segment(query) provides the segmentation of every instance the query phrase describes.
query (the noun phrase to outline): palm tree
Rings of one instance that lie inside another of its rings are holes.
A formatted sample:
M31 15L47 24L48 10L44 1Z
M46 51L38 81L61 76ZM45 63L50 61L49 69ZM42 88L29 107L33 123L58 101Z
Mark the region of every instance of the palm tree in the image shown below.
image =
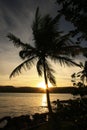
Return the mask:
M57 16L53 18L49 15L48 14L42 17L39 13L39 8L37 8L35 16L35 19L33 23L32 28L34 39L33 38L34 43L33 46L27 43L26 44L24 43L18 38L12 34L10 33L6 36L13 42L16 47L20 47L23 49L19 52L19 56L25 61L22 63L13 70L10 76L10 79L12 76L16 76L16 75L21 73L23 67L25 70L26 68L29 69L36 63L37 71L39 76L45 75L44 76L45 83L46 85L46 89L47 101L49 113L52 113L52 110L50 101L48 84L48 80L54 85L56 85L55 77L54 76L54 72L55 72L50 63L49 64L49 59L50 59L55 62L59 62L61 65L65 64L69 66L73 66L74 65L79 66L78 64L73 61L73 60L68 57L73 55L75 52L75 48L79 49L78 48L78 46L77 46L69 39L70 35L70 34L63 35L63 33L58 31L58 24L60 17L60 15L57 15Z

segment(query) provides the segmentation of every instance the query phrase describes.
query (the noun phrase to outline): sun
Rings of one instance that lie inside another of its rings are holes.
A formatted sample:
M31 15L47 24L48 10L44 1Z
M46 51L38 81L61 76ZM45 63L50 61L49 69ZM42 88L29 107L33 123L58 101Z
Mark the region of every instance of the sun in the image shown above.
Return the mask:
M37 87L41 88L46 89L46 86L44 81L40 82L37 84ZM48 86L49 88L53 86L52 85L49 81L48 83Z

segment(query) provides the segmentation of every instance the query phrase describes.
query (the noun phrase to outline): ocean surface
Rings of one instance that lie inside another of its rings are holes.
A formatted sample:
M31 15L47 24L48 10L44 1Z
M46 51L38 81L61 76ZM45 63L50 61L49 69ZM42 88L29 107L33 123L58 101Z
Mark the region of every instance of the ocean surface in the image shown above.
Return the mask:
M35 113L38 113L47 112L47 107L46 96L45 94L31 93L0 93L0 118L4 117L5 116L10 116L12 117L22 115L28 114L31 115ZM72 99L76 97L72 97L74 96L70 94L50 94L50 97L51 101L56 101L57 99L62 100Z

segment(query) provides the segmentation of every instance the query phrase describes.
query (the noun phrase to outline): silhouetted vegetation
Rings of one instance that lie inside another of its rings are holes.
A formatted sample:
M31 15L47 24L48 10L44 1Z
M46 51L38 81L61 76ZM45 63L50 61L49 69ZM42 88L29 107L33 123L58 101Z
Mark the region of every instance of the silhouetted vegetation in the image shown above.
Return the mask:
M59 7L58 12L59 13L65 17L65 20L70 22L74 25L74 29L72 31L71 29L72 36L76 36L77 34L77 41L78 43L85 39L86 41L87 39L87 1L85 0L57 0L58 5L60 5L60 9Z
M65 101L60 101L58 100L54 102L55 107L56 106L54 110L56 111L55 116L57 119L57 123L59 120L60 124L60 130L74 130L72 129L77 130L86 130L87 128L87 122L86 124L87 120L87 98L83 98L79 99L71 100L71 99L66 101L64 100Z
M80 71L76 73L74 73L71 75L72 79L71 81L72 81L74 87L77 87L79 93L81 97L85 95L86 94L87 94L86 92L85 92L87 88L86 84L87 80L87 62L86 60L84 66L82 63L82 71Z

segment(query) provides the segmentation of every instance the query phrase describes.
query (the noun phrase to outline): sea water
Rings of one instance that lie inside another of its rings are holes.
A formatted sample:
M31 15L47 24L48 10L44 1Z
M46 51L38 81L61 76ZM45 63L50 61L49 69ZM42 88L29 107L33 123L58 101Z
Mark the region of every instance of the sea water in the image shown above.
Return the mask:
M5 117L3 116L8 116L15 117L13 116L27 115L25 114L31 115L35 113L43 113L48 111L47 107L46 94L42 93L0 93L0 118ZM72 99L74 98L73 95L69 94L50 94L51 103L52 101L56 101L57 99L62 100Z

